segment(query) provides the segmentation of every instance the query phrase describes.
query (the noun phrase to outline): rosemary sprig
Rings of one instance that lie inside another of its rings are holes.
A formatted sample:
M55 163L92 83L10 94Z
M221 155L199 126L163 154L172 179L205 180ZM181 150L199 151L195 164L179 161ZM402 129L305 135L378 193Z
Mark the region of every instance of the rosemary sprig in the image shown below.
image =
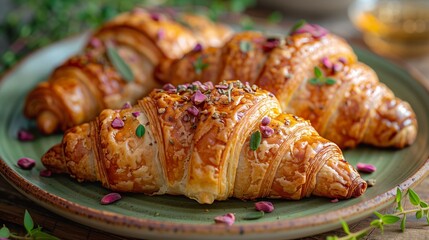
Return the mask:
M209 66L209 64L204 62L203 58L204 57L200 56L193 62L193 66L196 74L199 75L201 74L203 70Z
M33 219L27 210L25 210L24 217L24 227L28 233L24 236L19 236L12 233L10 231L4 224L2 228L0 228L0 238L13 239L29 239L27 240L33 239L54 240L59 240L58 238L47 233L42 231L42 229L40 226L36 227L34 225Z
M384 225L391 225L396 223L401 219L400 228L404 233L406 225L406 218L407 214L415 213L416 218L419 219L425 217L428 224L429 224L429 206L427 202L422 201L416 192L411 189L408 189L407 194L408 194L410 203L416 207L412 209L404 210L402 203L403 201L403 194L401 190L397 187L397 193L395 199L397 205L395 213L391 214L382 214L378 212L374 212L378 219L373 220L368 227L356 232L351 232L347 223L343 220L341 220L342 227L344 231L347 235L343 237L333 236L328 236L326 240L353 240L358 239L364 236L369 232L374 229L380 229L383 234Z

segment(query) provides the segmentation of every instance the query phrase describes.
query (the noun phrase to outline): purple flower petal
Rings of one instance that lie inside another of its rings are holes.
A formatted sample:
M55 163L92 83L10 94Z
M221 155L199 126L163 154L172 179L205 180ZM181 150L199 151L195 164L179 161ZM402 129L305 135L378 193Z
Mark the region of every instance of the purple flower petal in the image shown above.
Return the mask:
M219 223L229 225L227 226L231 226L235 221L235 215L232 213L228 213L224 215L216 216L214 219L215 223Z
M206 82L205 81L204 86L208 87L207 88L207 90L211 90L214 89L214 86L212 82L210 81Z
M139 115L142 113L139 112L134 112L131 114L135 117L141 116Z
M151 19L155 21L159 21L160 19L160 14L155 12L154 12L150 13L150 15Z
M339 72L343 70L344 65L342 63L338 62L336 63L334 63L332 68L334 72Z
M103 197L100 202L104 205L113 203L121 199L121 195L118 193L110 193L104 196Z
M269 124L271 120L270 117L265 116L262 120L261 123L264 127L265 126Z
M274 130L270 127L268 126L260 126L260 129L263 137L266 138L267 138L274 134Z
M25 158L21 158L17 161L17 165L21 168L27 170L28 170L32 169L35 165L35 160L31 159L32 158L23 157Z
M264 211L262 212L268 213L272 212L274 210L274 206L271 202L265 201L259 201L261 202L256 202L255 205L255 209L259 211Z
M358 163L357 166L357 170L360 172L368 173L372 173L372 172L376 171L376 167L374 165L370 164L362 163Z
M120 128L124 127L125 123L124 125L124 121L117 117L112 121L111 126L116 129L120 129Z
M191 99L195 105L198 105L204 102L207 98L205 94L202 94L200 90L197 90L193 96L192 95Z
M166 35L165 32L165 30L161 28L157 31L157 39L160 40L164 39Z
M321 61L322 61L323 66L327 69L331 69L332 67L332 63L329 59L328 57L323 57Z
M132 107L130 103L128 102L126 102L122 107L122 109L128 109Z
M188 108L187 111L188 113L194 116L198 116L199 112L198 108L194 107L196 106L192 106Z
M176 88L173 84L169 83L168 83L163 86L163 90L168 91L172 89L176 89Z
M44 177L49 177L53 174L52 173L51 171L47 169L44 169L39 172L39 176Z
M199 43L197 43L193 49L192 51L197 52L199 52L203 50L203 46Z
M93 37L93 39L92 37L89 43L90 45L91 46L95 48L98 48L102 46L102 43L100 39Z
M30 141L34 140L34 135L30 132L26 130L20 130L18 133L18 140L23 141Z

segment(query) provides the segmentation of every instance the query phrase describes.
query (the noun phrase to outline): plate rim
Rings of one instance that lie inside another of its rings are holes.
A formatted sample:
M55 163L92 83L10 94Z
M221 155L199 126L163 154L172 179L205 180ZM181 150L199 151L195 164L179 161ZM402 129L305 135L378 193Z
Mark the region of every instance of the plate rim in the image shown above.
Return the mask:
M19 174L4 161L0 155L0 175L19 192L33 201L51 211L69 219L76 221L85 222L85 225L109 232L129 237L154 236L164 233L166 237L179 239L183 237L190 238L198 238L202 236L206 238L208 233L212 237L220 237L233 238L242 237L248 239L253 238L258 239L264 234L277 234L275 236L284 238L286 233L297 233L302 229L310 226L316 228L328 225L337 227L341 226L339 219L352 222L370 215L376 210L384 208L394 202L397 187L403 190L413 187L429 176L429 156L413 174L396 187L367 200L327 213L318 214L291 219L278 220L274 222L263 222L242 224L238 223L229 226L221 224L201 225L186 223L179 223L150 219L144 219L92 208L78 204L50 193L33 184ZM72 41L76 41L87 33L68 37L39 49L29 54L0 76L0 86L27 61L38 53L57 45ZM374 58L384 60L406 72L429 93L429 88L420 77L413 74L414 70L386 59L364 48L353 46ZM316 233L321 233L327 231L319 229ZM308 219L312 218L310 225Z

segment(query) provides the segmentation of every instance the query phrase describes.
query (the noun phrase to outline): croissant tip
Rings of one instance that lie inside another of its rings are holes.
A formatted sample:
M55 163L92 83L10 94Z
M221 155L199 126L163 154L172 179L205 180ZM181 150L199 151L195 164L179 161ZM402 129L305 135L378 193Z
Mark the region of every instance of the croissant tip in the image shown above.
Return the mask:
M50 111L42 111L37 117L37 125L40 130L42 133L47 135L51 134L56 130L57 130L59 124L59 120L57 116L53 113Z
M357 182L355 179L355 186L352 191L352 197L358 197L360 196L366 191L367 187L367 182L364 180L360 178L359 177Z
M67 173L67 168L65 164L64 157L63 157L61 144L57 144L50 149L42 156L42 162L45 167L55 173Z

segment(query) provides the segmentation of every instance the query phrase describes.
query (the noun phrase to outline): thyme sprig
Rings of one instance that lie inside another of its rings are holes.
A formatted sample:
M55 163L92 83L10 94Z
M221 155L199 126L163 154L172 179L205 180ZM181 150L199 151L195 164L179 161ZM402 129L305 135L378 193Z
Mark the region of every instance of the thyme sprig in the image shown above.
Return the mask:
M13 239L34 239L53 240L58 240L60 239L52 235L42 231L42 230L41 226L35 227L33 220L31 216L27 210L25 210L24 217L24 227L27 232L28 233L24 236L19 236L13 233L11 233L9 229L4 225L3 226L0 230L0 238Z
M397 205L396 210L393 214L382 214L376 211L374 213L378 218L372 221L369 226L359 231L355 232L351 232L347 223L343 220L341 220L342 227L347 236L342 237L334 236L328 236L326 240L353 240L358 239L364 236L369 232L374 229L379 229L383 233L385 225L391 225L396 223L401 220L400 227L401 231L404 232L406 227L406 215L414 213L417 219L425 217L428 224L429 224L429 204L421 200L418 194L412 189L408 189L406 195L408 195L410 203L416 207L412 209L405 210L402 204L404 196L402 191L397 187L397 193L395 199Z
M317 66L315 66L314 69L314 73L315 77L309 79L309 83L313 85L324 85L324 84L328 85L332 85L336 83L336 80L332 78L326 77L321 69Z

